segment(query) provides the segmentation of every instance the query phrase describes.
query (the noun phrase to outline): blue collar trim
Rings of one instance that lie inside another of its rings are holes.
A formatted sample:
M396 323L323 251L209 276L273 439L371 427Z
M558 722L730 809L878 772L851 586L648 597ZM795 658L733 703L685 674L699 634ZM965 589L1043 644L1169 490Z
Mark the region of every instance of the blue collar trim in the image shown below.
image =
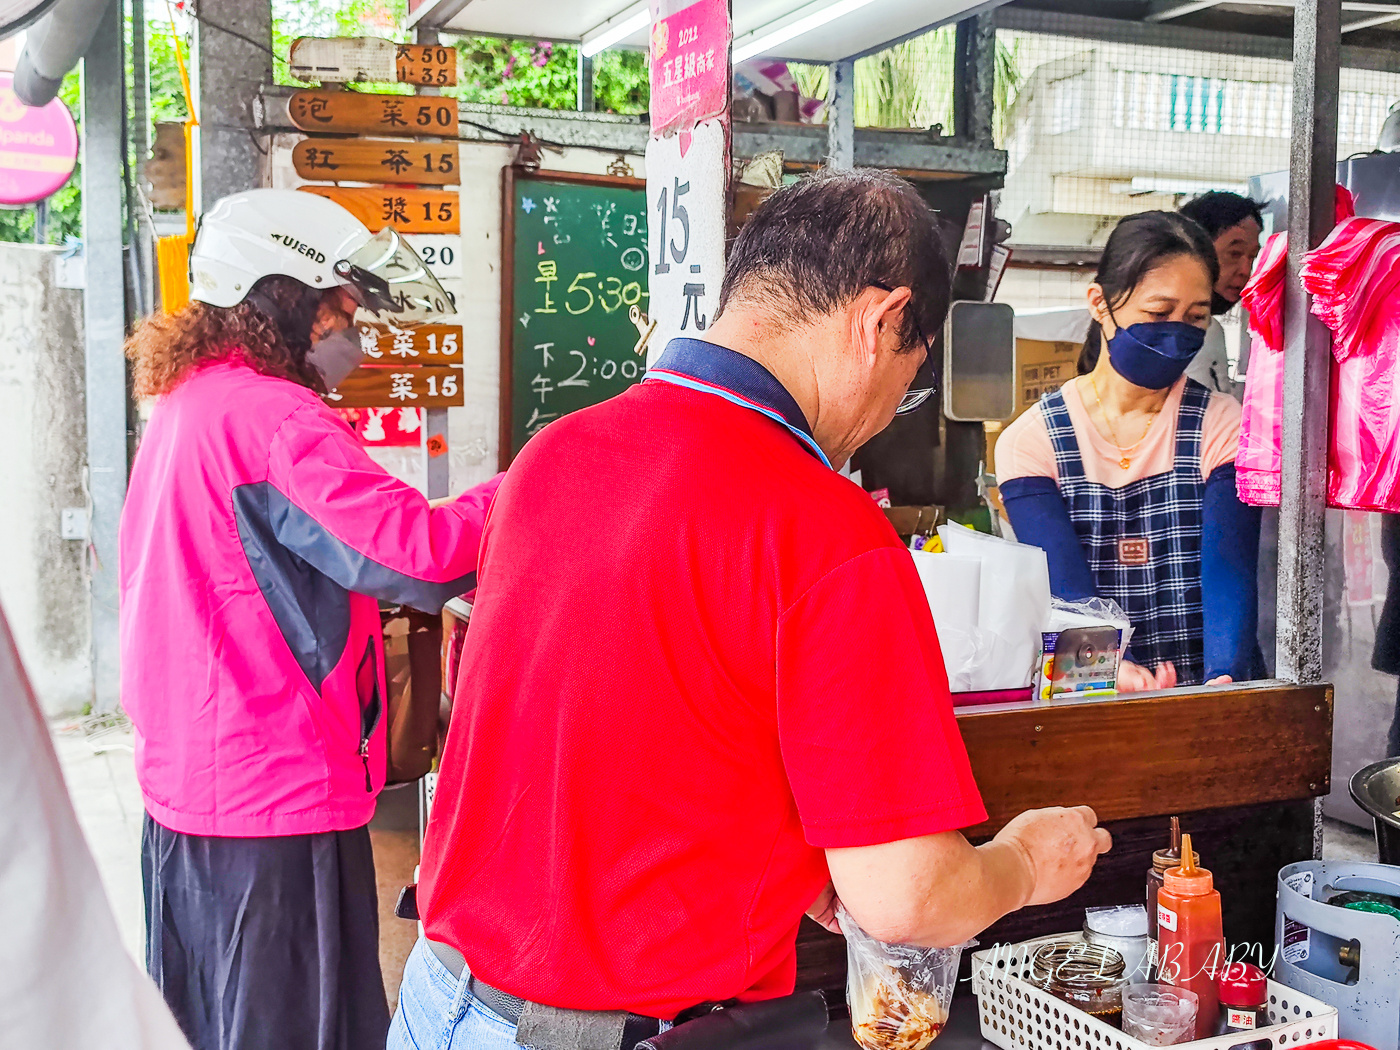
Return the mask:
M793 397L769 371L756 361L720 345L689 338L676 338L671 340L654 366L645 373L643 381L665 382L717 396L770 418L784 427L827 467L832 468L829 460L812 435L810 425Z

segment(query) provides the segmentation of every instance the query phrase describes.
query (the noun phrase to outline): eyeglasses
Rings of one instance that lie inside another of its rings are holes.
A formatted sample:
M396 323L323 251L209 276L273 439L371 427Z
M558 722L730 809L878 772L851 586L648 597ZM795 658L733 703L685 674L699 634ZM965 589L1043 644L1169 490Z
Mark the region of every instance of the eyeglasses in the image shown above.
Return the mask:
M902 397L894 415L906 415L915 411L931 398L936 391L936 386L931 377L928 385L907 390ZM926 364L932 361L933 353L932 341L927 338L919 322L917 315L910 305L910 315L917 338L926 350ZM872 286L891 293L892 288L877 283Z

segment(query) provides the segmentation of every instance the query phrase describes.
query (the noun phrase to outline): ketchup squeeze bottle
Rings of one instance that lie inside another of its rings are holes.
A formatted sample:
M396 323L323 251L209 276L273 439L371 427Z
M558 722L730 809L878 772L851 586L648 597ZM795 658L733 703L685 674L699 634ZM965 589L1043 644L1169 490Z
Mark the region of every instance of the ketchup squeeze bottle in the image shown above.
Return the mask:
M1198 1006L1195 1039L1212 1036L1218 1011L1217 975L1224 964L1224 951L1220 893L1214 889L1211 872L1196 865L1189 834L1182 835L1182 865L1164 872L1164 886L1158 893L1157 919L1159 952L1158 963L1161 983L1186 989L1198 995Z

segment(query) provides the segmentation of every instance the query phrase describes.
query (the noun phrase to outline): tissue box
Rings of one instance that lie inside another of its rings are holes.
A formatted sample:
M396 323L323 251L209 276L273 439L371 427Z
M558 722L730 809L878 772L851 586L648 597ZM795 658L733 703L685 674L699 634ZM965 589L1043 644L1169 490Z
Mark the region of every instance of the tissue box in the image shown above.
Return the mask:
M1068 628L1042 634L1042 655L1039 671L1038 695L1043 701L1073 693L1084 696L1097 695L1112 695L1116 693L1116 678L1122 651L1122 629L1109 625Z

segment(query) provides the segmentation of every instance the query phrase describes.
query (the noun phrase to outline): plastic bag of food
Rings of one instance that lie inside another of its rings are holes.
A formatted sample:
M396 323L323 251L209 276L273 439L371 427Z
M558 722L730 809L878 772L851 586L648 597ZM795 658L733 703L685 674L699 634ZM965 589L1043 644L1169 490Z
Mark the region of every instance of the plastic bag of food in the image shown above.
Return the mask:
M861 930L843 906L837 908L837 919L847 942L848 960L847 993L855 1042L865 1050L922 1050L935 1040L946 1024L963 946L941 949L886 943L875 940Z
M1038 696L1044 701L1064 694L1101 695L1114 693L1121 660L1131 641L1133 629L1125 613L1114 601L1095 596L1074 603L1052 597L1049 618L1043 636Z

